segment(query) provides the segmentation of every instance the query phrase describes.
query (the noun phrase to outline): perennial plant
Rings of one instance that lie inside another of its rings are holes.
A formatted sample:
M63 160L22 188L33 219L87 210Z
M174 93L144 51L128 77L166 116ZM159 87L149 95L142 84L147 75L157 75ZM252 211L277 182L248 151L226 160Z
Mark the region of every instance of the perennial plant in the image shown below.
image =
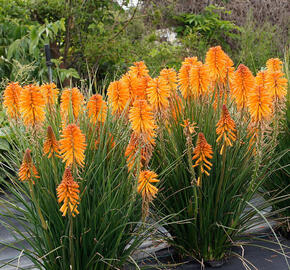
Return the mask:
M224 259L233 245L238 245L244 231L253 225L254 210L248 208L248 202L255 196L278 159L275 149L280 128L280 121L284 116L284 106L287 83L279 59L269 59L266 69L261 70L255 78L250 69L241 63L235 71L233 60L218 46L209 49L205 57L205 63L194 57L185 58L178 73L172 69L163 69L158 77L152 79L144 62L137 62L118 80L110 83L108 90L108 105L101 95L85 96L76 88L61 90L60 104L55 84L39 86L35 85L21 86L16 83L9 84L4 93L4 103L16 141L10 141L14 147L7 159L12 169L20 168L19 175L20 180L11 175L11 183L6 185L14 196L6 200L8 217L12 207L17 210L17 216L22 222L26 232L16 231L32 244L33 252L24 251L40 268L53 269L106 269L119 267L129 260L132 252L144 237L144 226L137 226L149 216L151 203L157 218L173 218L165 227L173 238L168 239L173 243L180 255L190 255L201 262Z

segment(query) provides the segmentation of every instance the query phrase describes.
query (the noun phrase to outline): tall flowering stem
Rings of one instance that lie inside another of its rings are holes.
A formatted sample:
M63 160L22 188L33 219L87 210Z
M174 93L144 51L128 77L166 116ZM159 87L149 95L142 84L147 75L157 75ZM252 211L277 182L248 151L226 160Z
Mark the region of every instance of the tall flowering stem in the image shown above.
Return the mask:
M80 200L79 194L80 192L78 183L74 181L70 168L66 168L64 173L63 176L62 181L58 187L57 188L58 203L64 202L60 210L63 214L62 215L64 216L69 215L69 222L70 226L69 231L69 242L71 265L72 269L76 268L75 267L74 257L73 240L73 217L80 213L77 209L77 205L79 204Z
M57 188L57 192L58 200L59 203L63 202L63 204L59 211L61 211L63 216L66 216L66 214L72 215L74 218L80 212L77 210L77 206L79 203L80 199L79 194L80 192L78 183L74 181L70 168L66 168L64 172L62 180L60 184Z
M108 88L108 96L109 102L112 106L112 113L115 115L119 115L119 116L124 112L130 97L129 89L125 85L124 81L120 80L120 81L111 82Z
M129 73L132 73L136 75L138 77L136 78L140 78L147 77L149 75L149 71L145 63L143 62L145 61L141 61L139 62L134 62L134 66L131 66L130 69Z
M157 136L155 130L157 127L155 123L154 116L152 110L152 109L145 100L136 100L130 110L129 115L129 120L131 124L132 129L137 136L139 137L143 137L145 141L149 141L153 138Z
M23 181L27 180L28 181L31 198L36 207L36 209L38 213L39 218L40 218L43 229L46 231L47 229L48 228L39 205L34 193L34 186L33 188L34 183L33 178L40 178L40 177L34 164L31 155L31 151L30 149L26 149L21 166L19 170L19 178L22 182Z
M185 58L184 62L183 62L178 74L178 83L180 90L181 93L184 99L189 99L194 96L191 86L190 75L190 71L192 67L198 66L202 64L200 61L198 61L197 57L194 57L190 58Z
M196 160L194 166L193 164L193 168L199 166L202 174L204 173L208 176L209 176L209 172L207 171L211 170L212 163L208 161L210 160L207 159L212 159L213 155L212 146L208 144L203 133L199 132L201 133L198 133L198 137L197 141L196 146L193 152L194 156L191 158L194 160Z
M62 117L63 126L65 126L69 119L72 123L73 122L77 120L80 112L81 112L81 107L84 102L84 97L78 88L74 88L70 89L67 89L63 90L61 97L60 109L61 119ZM71 118L71 119L68 118L72 117Z
M157 179L158 175L154 172L152 171L146 170L140 172L138 180L138 186L137 191L142 195L143 201L143 218L144 218L148 215L149 207L149 203L155 198L158 191L158 188L157 188L153 185L150 183L156 183L160 181Z
M222 141L222 147L220 151L221 156L226 150L226 146L233 146L232 144L236 139L236 126L234 120L231 118L227 108L226 105L223 105L221 118L220 119L216 126L217 126L216 131L218 137L216 141L218 143Z
M55 152L55 154L58 158L59 156L59 143L56 138L52 128L51 126L48 126L47 130L47 134L46 139L44 143L43 148L44 155L47 155L49 159Z
M242 110L243 113L247 105L247 99L249 92L250 92L254 89L255 85L255 81L253 76L249 68L242 64L240 64L238 68L235 72L235 73L232 85L232 95L234 98L236 102L238 110Z
M55 113L55 105L57 101L59 92L59 90L54 83L50 83L52 84L45 84L41 85L40 89L45 101L46 106L49 112L50 116L53 116Z
M168 69L165 69L161 70L160 75L166 82L170 89L170 94L171 96L175 94L176 93L177 85L177 76L176 71L172 68Z
M189 119L185 119L183 124L180 125L184 128L183 131L184 135L186 136L187 156L192 179L191 182L193 186L195 182L197 186L200 186L200 182L196 181L196 177L195 172L193 166L192 160L192 156L191 154L193 150L192 136L197 134L195 130L197 127L195 122L191 123L190 124ZM197 218L198 212L198 198L197 191L195 187L193 187L194 192L195 206L194 215L195 213L195 218ZM201 179L199 178L198 178L199 180Z
M150 104L151 104L154 111L160 116L165 114L169 106L169 101L168 99L170 95L170 89L167 82L166 81L163 77L158 77L153 79L148 83L147 94L148 100Z
M25 86L21 92L20 97L20 111L24 121L24 125L28 126L32 125L34 128L37 124L41 124L45 119L45 110L44 112L45 105L45 101L39 87L34 85L27 85L29 86Z
M136 100L130 110L129 115L129 119L133 131L131 137L129 144L126 149L125 154L127 158L127 162L128 170L131 171L135 163L136 158L138 153L140 152L140 160L137 167L137 172L139 169L143 169L147 166L152 155L155 143L156 132L155 130L157 127L155 123L154 117L152 109L145 100ZM136 170L133 172L136 173Z
M76 124L70 124L64 129L62 134L61 137L62 138L59 142L60 153L61 157L66 164L66 167L73 165L77 165L77 164L83 167L84 163L85 156L84 152L86 147L85 137L81 130L80 129Z
M106 121L107 111L107 105L100 94L94 94L89 100L87 104L87 109L88 113L91 123L95 124L99 122L104 123L105 119Z
M11 82L13 83L9 83L7 87L5 88L3 97L4 99L3 103L3 107L7 109L7 115L13 119L18 119L20 116L20 94L22 90L22 88L17 82L15 83Z
M222 146L220 152L222 156L222 167L217 193L216 203L218 203L220 198L221 190L223 184L225 171L226 167L226 147L228 146L232 147L233 146L232 142L236 141L236 126L234 121L231 117L226 106L227 105L223 105L221 117L216 126L216 132L218 136L216 142L219 143L222 141ZM217 211L217 207L215 211L215 217L217 212Z
M227 74L227 61L226 56L224 52L221 47L222 46L218 46L210 48L206 54L205 64L208 66L209 70L209 74L211 78L212 81L217 82L218 80L223 81L225 78Z
M146 90L143 83L142 82L142 78L138 78L136 74L132 72L127 72L121 79L124 85L124 88L129 90L130 101L130 105L133 105L134 101L138 99L146 99Z
M197 127L195 122L191 123L190 124L189 119L185 119L183 124L180 125L184 128L183 131L183 132L186 138L187 152L189 165L192 176L194 181L196 180L195 177L195 173L193 168L192 159L191 153L193 150L192 136L196 134L196 132L195 130Z
M30 149L26 149L21 166L18 173L20 181L27 181L33 183L34 183L33 178L40 178L37 170L32 160L31 154L31 150Z
M269 120L272 115L272 111L273 103L271 96L265 87L263 87L263 84L256 84L255 88L249 93L248 98L248 104L247 102L249 112L251 117L251 121L254 123L264 123Z
M193 65L189 72L190 82L190 84L193 96L196 98L203 96L207 93L209 89L210 81L209 70L207 66L202 64L198 64L194 66Z

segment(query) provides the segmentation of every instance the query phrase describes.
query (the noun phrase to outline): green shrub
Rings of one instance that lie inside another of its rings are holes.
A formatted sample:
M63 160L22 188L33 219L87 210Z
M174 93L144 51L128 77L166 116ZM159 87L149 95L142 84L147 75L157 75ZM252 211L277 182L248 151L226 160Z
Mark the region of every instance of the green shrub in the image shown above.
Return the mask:
M209 5L204 9L203 13L199 14L184 14L173 17L177 20L179 26L176 27L176 32L181 36L185 37L189 35L194 35L199 42L204 43L208 46L211 46L219 44L228 51L231 49L228 44L228 37L233 41L237 40L240 29L237 25L230 21L222 19L222 14L231 12L226 10L222 7L218 7L213 5Z

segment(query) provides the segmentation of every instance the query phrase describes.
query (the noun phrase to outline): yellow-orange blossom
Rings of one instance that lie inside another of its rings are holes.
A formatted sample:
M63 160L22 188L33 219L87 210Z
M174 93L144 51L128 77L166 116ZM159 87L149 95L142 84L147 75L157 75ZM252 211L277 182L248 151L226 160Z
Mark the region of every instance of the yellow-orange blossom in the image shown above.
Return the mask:
M155 198L158 191L158 189L150 183L156 183L160 181L157 179L158 175L154 172L153 171L145 170L146 171L141 171L139 177L138 182L138 186L137 191L141 194L144 201L149 202L153 200Z
M216 141L218 142L223 141L221 151L220 149L220 153L222 156L225 147L228 146L232 146L232 141L233 143L236 139L236 128L234 120L231 118L227 108L226 105L223 105L221 118L220 119L217 124L216 132L218 136L217 140Z
M36 168L32 160L31 154L31 150L30 149L26 149L21 166L18 173L20 181L33 181L32 178L32 177L37 178L39 178L39 176Z
M197 141L196 146L193 152L194 156L192 158L194 161L196 158L195 164L192 166L195 167L200 166L201 172L202 173L204 173L209 176L209 174L207 170L211 170L212 163L209 162L208 159L212 159L213 156L212 155L213 153L211 145L208 144L203 133L198 133L198 137Z
M46 139L44 143L43 148L44 155L48 155L48 158L50 158L54 152L57 157L59 153L59 144L56 138L52 128L51 126L48 126L47 130L47 134Z
M57 188L57 193L58 201L59 203L63 202L63 204L60 210L63 214L63 216L65 216L69 209L69 213L74 217L77 214L79 214L79 211L77 210L77 206L79 203L80 199L79 194L80 192L78 183L74 181L73 177L69 168L66 168L64 172L62 180L60 184Z
M4 97L3 106L7 109L7 113L11 118L15 118L15 119L19 118L20 114L20 103L19 105L20 99L20 94L22 90L22 88L18 83L14 83L12 82L11 84L10 82L4 91L3 99Z
M20 111L24 121L25 126L26 125L30 125L34 126L43 122L45 118L45 110L44 112L45 105L45 101L42 95L38 86L34 85L28 85L23 88L20 94Z
M85 157L84 152L86 147L85 138L84 134L81 131L79 127L75 124L69 124L63 131L61 137L62 138L59 142L60 153L61 157L66 164L65 166L67 167L73 164L78 164L83 167Z

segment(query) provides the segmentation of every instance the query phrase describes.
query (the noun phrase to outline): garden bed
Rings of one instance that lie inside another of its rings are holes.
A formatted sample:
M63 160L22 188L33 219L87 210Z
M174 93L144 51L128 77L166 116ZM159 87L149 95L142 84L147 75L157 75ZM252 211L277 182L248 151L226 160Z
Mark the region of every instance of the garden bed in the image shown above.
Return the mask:
M219 269L224 270L233 270L246 269L242 261L254 264L250 269L255 269L254 266L258 269L265 270L271 269L288 270L284 255L278 254L281 250L267 224L259 224L249 231L249 236L255 235L257 239L259 238L262 240L250 241L246 242L240 247L233 248L233 252L239 254L240 258L236 256L229 257ZM173 248L163 240L158 240L160 234L165 235L169 235L163 227L159 227L156 231L155 236L144 241L138 251L133 254L133 258L137 261L139 267L144 267L147 269L178 269L182 270L191 269L201 269L199 263L192 258L185 258L181 259L177 257ZM31 261L23 254L22 249L30 249L29 244L20 237L17 239L10 234L1 224L0 226L0 240L6 243L13 243L18 242L17 247L21 250L16 250L12 248L6 247L0 245L0 268L6 270L12 270L18 267L21 269L34 269ZM284 246L284 252L289 255L290 251L290 241L280 236L279 241ZM14 222L20 231L24 228L16 219ZM126 266L124 270L131 270L136 269L136 266ZM259 204L259 199L255 199L254 202L255 205ZM205 268L211 268L207 266Z
M236 247L232 250L242 257L229 257L226 261L219 269L224 270L239 270L246 269L243 264L247 261L253 265L248 269L273 270L271 269L287 270L288 268L284 257L276 252L280 250L279 246L275 243L270 243L263 241L253 241L246 244L241 248ZM138 262L139 267L146 266L147 269L177 269L188 270L201 269L201 265L193 260L192 258L186 258L181 261L175 256L174 249L170 248L166 248L158 251L150 257ZM265 240L275 241L272 234L268 233L263 236L264 241ZM290 241L284 238L280 237L279 240L281 244L288 246L290 245ZM290 248L285 248L284 251L289 254ZM126 269L136 269L131 267L129 267ZM177 265L175 266L169 266L171 265ZM206 269L211 267L206 267ZM166 265L168 266L161 266Z

